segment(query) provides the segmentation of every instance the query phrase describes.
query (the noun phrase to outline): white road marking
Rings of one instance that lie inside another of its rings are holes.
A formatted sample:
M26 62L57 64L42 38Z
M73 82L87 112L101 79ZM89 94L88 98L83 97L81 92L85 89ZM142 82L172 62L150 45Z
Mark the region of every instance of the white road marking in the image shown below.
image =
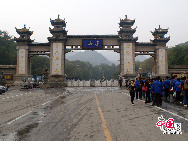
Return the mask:
M13 95L12 98L14 97Z
M183 119L187 121L188 121L188 119L179 115L176 114L167 110L160 107L154 106L157 108L164 111L169 113L173 115Z
M42 104L43 106L50 102L51 101L48 101Z
M32 111L27 112L29 113L24 114L17 118L7 123L8 124L10 124L19 119L31 113Z
M6 98L1 98L4 99Z
M160 107L154 106L154 107L169 113L173 115L183 119L187 121L188 121L188 119L179 115L169 111ZM139 100L145 102L143 100L137 99Z
M18 96L17 94L16 96Z
M8 96L7 99L9 98Z
M21 93L20 95L22 95Z

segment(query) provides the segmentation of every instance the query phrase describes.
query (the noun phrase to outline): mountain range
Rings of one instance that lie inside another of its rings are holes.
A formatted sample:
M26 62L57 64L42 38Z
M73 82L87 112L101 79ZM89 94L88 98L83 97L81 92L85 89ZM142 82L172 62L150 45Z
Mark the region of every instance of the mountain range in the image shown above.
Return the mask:
M70 60L68 61L73 61L77 60L85 62L89 62L91 64L95 66L97 65L104 64L112 65L113 63L106 58L100 53L99 53L96 51L92 51L88 50L90 51L78 52L73 52L66 54L66 59Z
M178 44L179 45L188 45L188 40L187 42Z
M71 52L67 54L66 55L66 59L70 60L68 61L73 61L77 60L81 61L88 62L93 65L95 66L97 65L104 64L113 65L111 64L119 65L120 63L120 57L118 53L114 53L113 51L97 51L85 50L84 52L82 51L77 52L79 51L77 51ZM148 58L148 56L144 56L144 55L142 56L138 56L134 59L137 61L138 61L142 62Z

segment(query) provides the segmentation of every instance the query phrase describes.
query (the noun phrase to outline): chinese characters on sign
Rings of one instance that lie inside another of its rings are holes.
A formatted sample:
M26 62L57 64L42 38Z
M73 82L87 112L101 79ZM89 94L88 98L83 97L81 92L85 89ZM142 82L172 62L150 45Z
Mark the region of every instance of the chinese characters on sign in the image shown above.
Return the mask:
M19 74L25 74L25 49L19 49Z
M83 40L83 44L82 42L83 49L102 49L103 45L102 39L97 39L99 40L95 39L86 39L88 40Z
M53 58L52 62L53 60L52 67L52 74L61 74L61 68L62 64L61 66L62 52L62 43L53 43Z
M181 123L175 123L173 118L169 118L168 120L165 120L161 114L161 117L158 117L158 122L156 124L157 127L160 127L160 129L163 133L164 134L182 134L181 129Z
M4 74L4 78L7 80L13 80L13 75L11 74Z
M159 49L159 74L164 74L166 73L165 69L166 71L165 66L165 49Z
M132 59L133 61L132 54L132 44L130 43L125 43L123 44L124 50L124 66L125 66L124 70L124 74L133 74L133 63Z

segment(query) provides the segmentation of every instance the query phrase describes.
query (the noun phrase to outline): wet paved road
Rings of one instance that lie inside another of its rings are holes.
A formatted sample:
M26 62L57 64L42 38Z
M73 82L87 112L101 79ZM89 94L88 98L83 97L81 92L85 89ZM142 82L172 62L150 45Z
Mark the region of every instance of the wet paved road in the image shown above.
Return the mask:
M188 136L188 110L183 107L168 103L163 102L163 106L160 108L151 106L140 100L135 100L135 105L131 106L130 97L126 89L112 88L108 87L98 88L79 88L62 88L47 90L39 90L19 91L13 88L9 92L4 95L0 95L0 140L11 141L17 140L36 141L73 141L77 140L84 141L123 141L164 140L179 140L184 141ZM174 118L175 122L182 124L182 135L163 135L159 128L155 125L160 115L163 115L164 119Z

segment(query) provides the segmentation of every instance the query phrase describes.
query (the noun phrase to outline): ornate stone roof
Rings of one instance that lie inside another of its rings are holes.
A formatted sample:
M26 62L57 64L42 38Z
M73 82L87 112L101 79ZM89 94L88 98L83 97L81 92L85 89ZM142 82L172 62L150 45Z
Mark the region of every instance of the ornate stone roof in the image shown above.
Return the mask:
M34 41L30 39L30 37L33 33L34 32L29 30L30 28L27 29L25 24L24 27L21 29L17 29L15 26L16 32L21 36L18 38L14 37L14 40L18 43L22 43L20 42L24 43L22 42L29 43L33 42Z
M127 18L127 15L125 15L125 19L120 19L120 24L119 22L120 27L120 31L118 31L119 37L119 41L122 42L136 42L138 39L138 37L135 38L134 36L133 38L133 34L136 32L136 28L133 29L132 27L135 22L135 20L131 20Z
M48 37L48 39L50 42L53 41L66 41L67 33L68 31L65 30L66 26L65 18L64 20L63 20L59 18L59 14L58 17L58 18L54 20L52 20L50 19L51 24L53 27L54 28L49 28L49 30L52 35L52 37Z

